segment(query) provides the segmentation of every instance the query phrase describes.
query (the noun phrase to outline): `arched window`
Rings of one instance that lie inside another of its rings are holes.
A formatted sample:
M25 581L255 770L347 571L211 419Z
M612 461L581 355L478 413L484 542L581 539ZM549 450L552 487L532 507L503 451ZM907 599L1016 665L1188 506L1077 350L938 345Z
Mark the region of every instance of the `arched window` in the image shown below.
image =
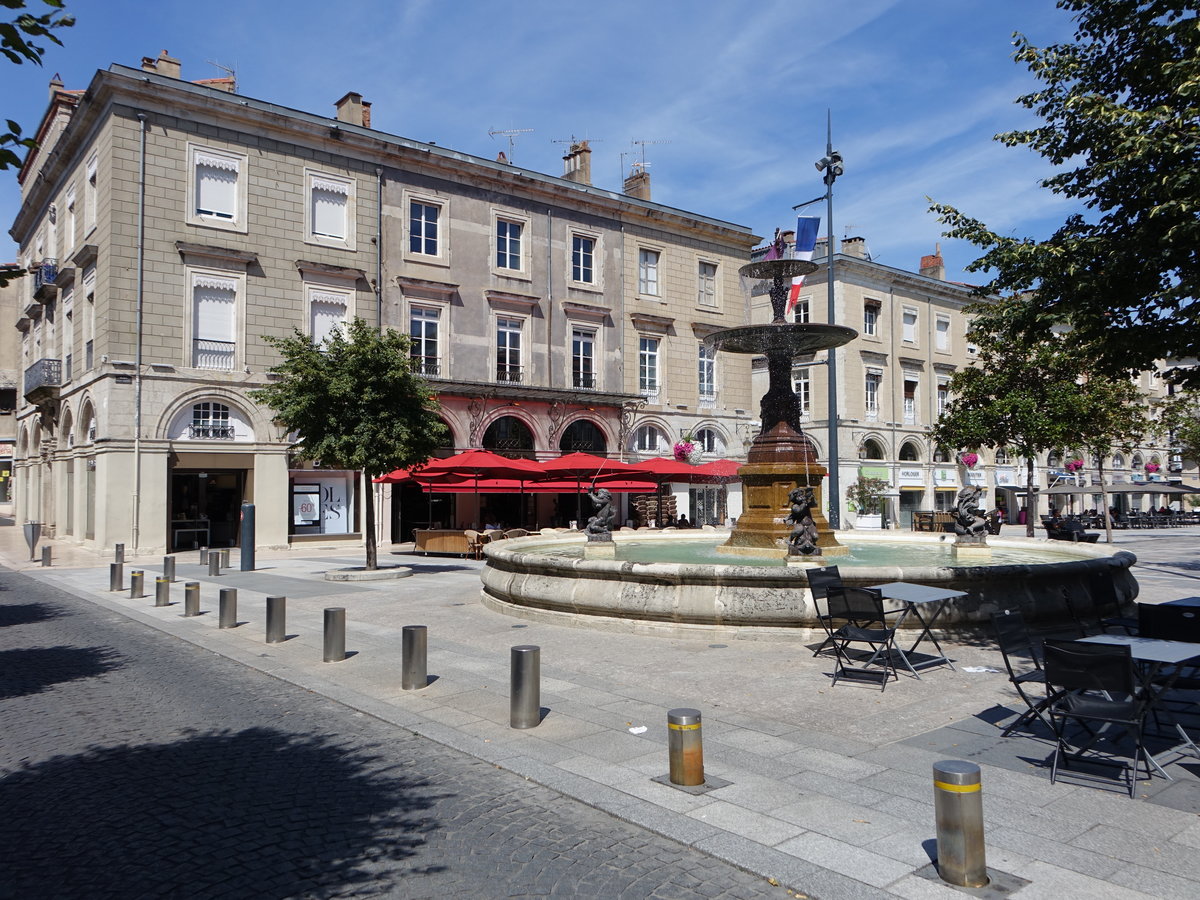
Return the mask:
M860 447L859 456L860 459L871 460L881 460L885 459L884 452L882 445L875 439L866 439Z
M724 455L726 447L725 443L716 430L709 428L704 428L697 431L693 434L693 438L703 452L707 454L713 454Z
M652 425L645 425L638 428L635 433L634 444L637 451L643 453L658 453L667 451L667 442L665 436L658 428Z
M193 404L192 411L192 419L188 432L190 438L197 439L209 439L232 440L235 435L233 426L230 420L230 408L224 404L208 401Z
M900 461L915 462L920 461L920 449L914 442L908 441L901 446L899 457Z
M590 420L578 419L566 427L560 440L560 451L564 453L583 452L602 454L607 450L606 441L603 433L597 425Z
M505 416L493 422L486 431L483 438L483 448L507 454L531 455L534 449L533 435L523 421L512 416Z
M1112 457L1111 465L1113 469L1123 469L1125 466L1125 457L1119 452L1115 452Z
M69 410L64 414L61 429L61 438L63 445L69 449L75 446L76 441L74 430L74 421L71 413Z
M948 450L944 447L938 446L933 453L933 463L950 463L950 455Z
M995 461L996 465L1010 465L1012 462L1012 457L1006 447L1000 447L995 452Z
M1058 451L1051 451L1047 456L1047 466L1050 468L1060 468L1062 465L1062 454Z
M1139 453L1134 453L1131 462L1131 468L1135 470L1143 468L1144 464L1144 457Z

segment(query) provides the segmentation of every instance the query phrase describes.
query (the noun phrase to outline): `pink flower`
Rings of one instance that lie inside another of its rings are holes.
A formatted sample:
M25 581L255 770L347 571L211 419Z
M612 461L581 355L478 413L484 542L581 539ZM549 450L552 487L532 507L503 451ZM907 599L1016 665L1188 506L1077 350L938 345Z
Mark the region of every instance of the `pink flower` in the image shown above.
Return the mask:
M1150 473L1158 472L1160 468L1159 464L1153 462L1145 464L1145 470Z
M960 461L968 468L973 468L977 463L979 458L977 454L972 452L960 453Z

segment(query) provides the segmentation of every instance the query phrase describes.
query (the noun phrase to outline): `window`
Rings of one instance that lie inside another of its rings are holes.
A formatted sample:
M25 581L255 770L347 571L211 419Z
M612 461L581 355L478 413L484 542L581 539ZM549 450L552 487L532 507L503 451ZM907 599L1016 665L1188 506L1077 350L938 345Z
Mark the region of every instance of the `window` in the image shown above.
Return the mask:
M878 331L878 322L881 305L876 301L869 301L864 302L863 325L863 333L866 335L877 335Z
M96 271L94 265L85 268L82 279L86 305L84 311L83 327L84 349L84 370L91 371L94 365L95 309Z
M879 411L879 395L883 372L868 370L865 375L865 400L866 414L868 418L877 418Z
M917 339L917 311L905 309L902 315L902 340L907 343L916 343Z
M523 223L504 219L498 219L496 223L496 266L501 269L522 271L522 239Z
M792 320L796 323L808 323L810 320L811 307L810 298L806 296L799 297L797 303L792 312Z
M715 365L716 350L701 342L698 346L698 393L700 401L710 403L714 401L716 396Z
M635 446L638 452L656 453L666 449L666 442L662 434L656 427L649 425L638 427L635 433Z
M194 405L192 412L192 421L188 431L188 437L195 439L219 439L232 440L235 435L234 427L230 420L230 408L224 404L213 402L202 402Z
M642 294L652 296L659 296L659 267L660 253L653 250L639 249L639 258L638 292Z
M911 424L916 422L917 414L917 402L918 380L914 377L906 375L903 382L903 414L905 423Z
M1113 454L1111 464L1112 469L1123 469L1125 466L1125 459L1121 453L1118 452Z
M590 237L576 234L572 236L572 249L571 278L574 282L586 284L596 284L595 260L596 240Z
M949 451L944 447L940 446L935 448L932 459L933 463L950 463L950 456Z
M497 350L496 363L497 371L496 380L500 382L522 382L521 344L523 321L517 318L507 317L498 317L497 322Z
M434 307L413 306L410 310L410 356L413 372L425 377L436 377L441 375L440 368L439 334L441 309Z
M326 244L332 243L341 246L353 243L352 225L354 218L353 214L354 184L351 180L321 173L307 172L308 196L308 237L311 242Z
M238 282L234 279L216 276L195 274L192 281L193 331L192 365L197 368L231 371L234 367L236 343L236 305Z
M76 234L76 191L73 183L67 190L65 200L66 213L63 244L64 250L63 257L75 246Z
M64 288L62 293L63 335L63 379L64 383L71 381L73 376L74 318L73 288L69 286Z
M97 215L98 191L98 157L94 154L86 163L86 173L84 207L84 234L90 233L95 227Z
M940 417L945 411L948 403L949 393L948 381L944 379L939 379L937 386L937 412Z
M1006 447L999 447L995 453L995 465L1010 465L1012 462L1012 458Z
M409 235L409 251L413 254L429 256L441 256L440 247L439 222L442 207L424 201L412 200L410 204Z
M701 261L698 265L698 294L697 301L698 305L712 307L717 306L717 264Z
M948 318L939 316L936 321L936 349L946 351L950 349L949 345L950 331L950 321Z
M639 391L648 396L656 396L660 386L659 377L659 350L660 342L657 338L641 337L639 341Z
M811 396L812 398L810 373L806 368L794 372L794 388L797 398L798 409L802 419L811 416Z
M224 151L189 145L188 189L190 206L187 220L190 224L235 231L245 231L246 213L246 199L244 185L247 157ZM305 216L311 219L311 211L306 208ZM311 233L311 221L307 226Z
M594 331L576 328L572 332L572 384L574 388L592 389L596 388L595 361L595 345L596 335Z
M708 454L723 454L725 450L725 446L724 442L713 428L703 428L694 432L693 439L701 451Z
M310 333L314 345L319 346L326 342L334 330L345 325L348 317L349 301L349 293L332 291L324 288L308 288Z

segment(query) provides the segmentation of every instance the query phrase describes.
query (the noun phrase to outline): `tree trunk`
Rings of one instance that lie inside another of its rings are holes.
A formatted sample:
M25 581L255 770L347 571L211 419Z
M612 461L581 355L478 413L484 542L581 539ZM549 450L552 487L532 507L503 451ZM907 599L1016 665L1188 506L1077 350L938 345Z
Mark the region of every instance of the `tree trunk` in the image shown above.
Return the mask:
M375 515L372 476L368 473L363 473L366 475L363 493L365 541L366 553L366 570L374 570L378 569L377 548L375 530Z
M1098 468L1098 472L1100 481L1102 504L1101 514L1105 525L1106 543L1113 544L1113 536L1112 523L1109 514L1109 497L1104 480L1102 457Z
M1035 524L1038 520L1038 513L1037 496L1034 492L1034 462L1032 457L1026 457L1027 472L1026 485L1026 529L1027 537L1033 538L1035 534Z

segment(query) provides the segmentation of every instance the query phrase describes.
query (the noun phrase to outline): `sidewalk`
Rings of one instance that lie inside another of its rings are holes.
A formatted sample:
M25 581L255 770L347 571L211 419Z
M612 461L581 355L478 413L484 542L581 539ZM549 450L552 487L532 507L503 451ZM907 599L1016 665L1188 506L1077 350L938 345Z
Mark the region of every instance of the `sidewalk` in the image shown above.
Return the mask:
M171 608L153 607L153 581L160 559L125 566L145 569L150 596L138 601L108 591L107 560L56 548L54 568L31 565L19 528L1 528L0 560L109 609L513 772L817 898L959 897L963 894L926 877L935 835L931 779L932 763L951 757L982 764L989 869L1029 881L1016 897L1191 897L1200 895L1200 761L1164 757L1174 781L1156 778L1132 801L1118 790L1050 781L1041 766L1052 746L1029 736L1000 739L997 723L1011 716L1018 702L1002 671L967 672L967 667L1004 668L989 642L949 647L956 668L926 669L920 681L905 676L882 692L850 684L829 685L830 661L814 658L802 643L745 641L726 631L700 640L641 635L529 622L488 611L479 602L478 562L453 558L392 555L415 571L412 578L373 584L331 584L320 577L327 568L362 564L354 553L258 556L259 571L210 578L191 553L179 555ZM1200 595L1195 549L1200 528L1122 533L1117 540L1144 560L1135 571L1148 600ZM650 780L668 771L666 711L684 705L703 711L705 772L731 784L698 796ZM541 646L542 705L550 711L536 730L509 729L509 648L517 643ZM400 691L400 629L405 624L428 625L430 686L418 692ZM346 607L348 660L322 663L322 610L331 606ZM287 595L287 642L264 643L266 595ZM240 628L217 630L216 600L219 587L238 587ZM182 618L182 581L200 581L203 616Z

